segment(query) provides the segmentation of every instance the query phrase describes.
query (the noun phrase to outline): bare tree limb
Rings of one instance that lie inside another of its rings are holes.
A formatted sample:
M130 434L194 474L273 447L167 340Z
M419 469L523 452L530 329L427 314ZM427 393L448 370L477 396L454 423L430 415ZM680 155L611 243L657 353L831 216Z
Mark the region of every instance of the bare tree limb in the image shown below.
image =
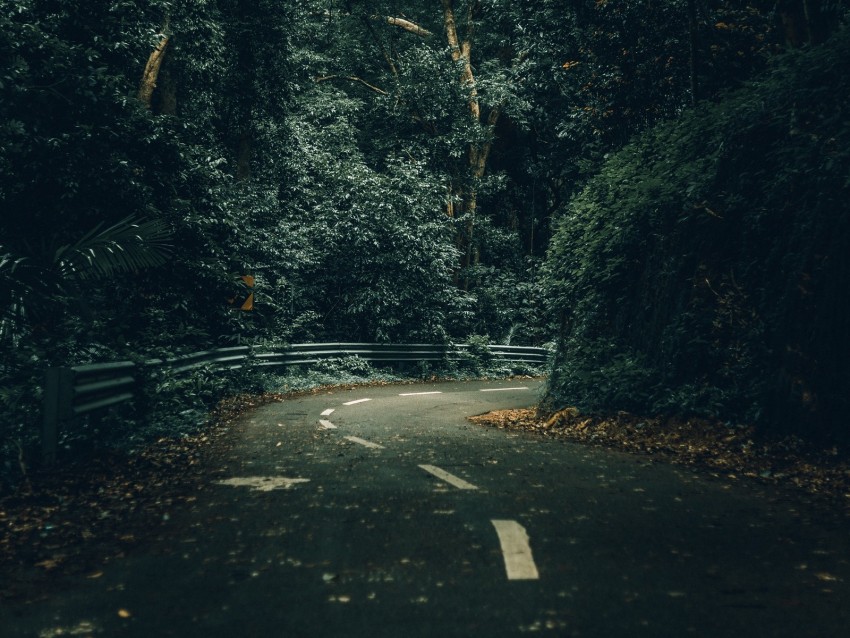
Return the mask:
M314 79L317 83L335 80L344 80L357 82L362 84L371 90L382 95L388 95L388 92L378 87L373 85L359 77L355 76L330 75L328 76L321 76Z
M431 37L433 33L406 19L388 16L387 17L377 16L373 16L377 19L385 21L390 25L397 26L409 32L422 37Z

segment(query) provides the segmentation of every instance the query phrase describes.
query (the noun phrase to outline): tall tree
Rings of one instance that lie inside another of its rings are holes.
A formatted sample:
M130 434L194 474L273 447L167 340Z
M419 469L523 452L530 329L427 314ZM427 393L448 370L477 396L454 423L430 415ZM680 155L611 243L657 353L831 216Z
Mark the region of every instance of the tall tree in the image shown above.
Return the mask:
M498 10L476 1L436 0L429 5L393 2L364 5L347 2L334 13L333 3L324 4L324 12L312 11L328 21L336 20L345 34L341 49L349 48L356 39L359 58L336 58L337 67L317 74L317 81L344 83L371 93L378 109L384 108L399 127L394 135L397 151L414 154L426 152L434 170L444 172L446 183L446 212L458 225L458 245L464 257L460 266L469 266L477 260L474 232L484 180L499 121L505 110L519 107L514 84L519 53L508 47L495 45L503 40L504 33L487 33L489 22ZM479 73L475 71L473 57L480 55Z

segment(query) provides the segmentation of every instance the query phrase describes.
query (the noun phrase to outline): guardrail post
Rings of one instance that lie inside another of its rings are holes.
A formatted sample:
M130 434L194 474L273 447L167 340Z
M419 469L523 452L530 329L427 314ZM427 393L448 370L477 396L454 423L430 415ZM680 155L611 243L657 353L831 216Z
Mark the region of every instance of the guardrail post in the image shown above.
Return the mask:
M70 411L73 397L73 372L70 368L56 367L45 370L45 376L43 400L42 447L42 464L46 467L52 466L55 462L57 453L60 423L67 418Z

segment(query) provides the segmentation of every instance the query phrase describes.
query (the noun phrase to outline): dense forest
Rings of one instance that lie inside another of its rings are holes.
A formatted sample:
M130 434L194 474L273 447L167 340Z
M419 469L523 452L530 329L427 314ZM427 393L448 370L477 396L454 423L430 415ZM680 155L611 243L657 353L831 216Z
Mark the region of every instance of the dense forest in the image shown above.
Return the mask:
M847 3L842 0L541 0L522 4L505 0L302 0L120 0L0 0L0 390L2 458L9 473L31 446L37 430L41 380L45 366L149 357L239 343L330 341L445 343L486 336L491 342L551 346L554 350L547 403L586 410L697 414L820 438L848 440L843 421L850 399L850 233L847 192L850 161ZM242 276L253 277L253 309L240 310L249 292Z

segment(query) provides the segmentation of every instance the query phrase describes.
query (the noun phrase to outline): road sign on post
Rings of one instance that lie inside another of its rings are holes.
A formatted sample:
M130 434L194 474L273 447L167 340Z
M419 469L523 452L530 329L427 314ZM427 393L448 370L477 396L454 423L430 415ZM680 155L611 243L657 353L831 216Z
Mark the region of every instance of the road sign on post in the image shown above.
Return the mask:
M255 278L251 275L242 275L240 278L246 289L247 293L242 293L236 294L227 301L232 307L237 308L242 311L252 311L254 308L254 294Z
M254 298L254 290L255 280L254 276L248 275L243 275L241 278L249 290L249 294L243 304L241 305L240 310L245 311L249 311L253 310Z

